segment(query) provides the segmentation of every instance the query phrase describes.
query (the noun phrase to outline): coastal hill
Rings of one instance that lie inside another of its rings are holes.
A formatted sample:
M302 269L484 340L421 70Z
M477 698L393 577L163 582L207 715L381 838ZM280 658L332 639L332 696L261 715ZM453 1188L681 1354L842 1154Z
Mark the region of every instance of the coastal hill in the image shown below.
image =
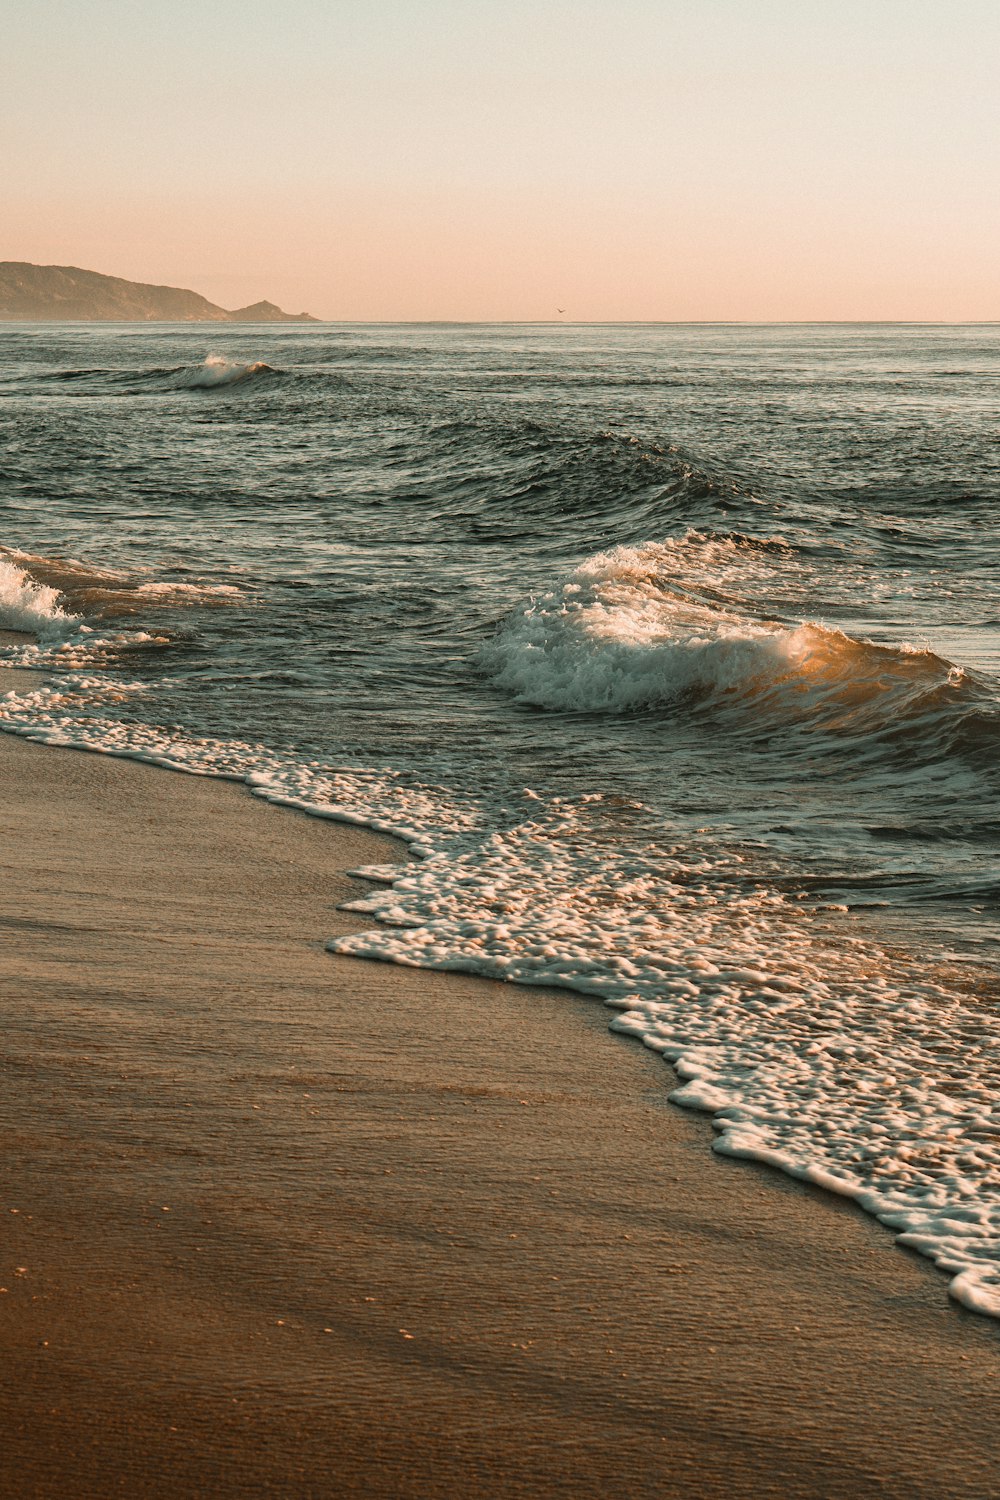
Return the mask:
M191 290L138 283L74 267L60 266L40 266L23 262L0 262L0 321L42 321L299 322L319 321L306 313L288 314L267 300L233 311L224 310Z

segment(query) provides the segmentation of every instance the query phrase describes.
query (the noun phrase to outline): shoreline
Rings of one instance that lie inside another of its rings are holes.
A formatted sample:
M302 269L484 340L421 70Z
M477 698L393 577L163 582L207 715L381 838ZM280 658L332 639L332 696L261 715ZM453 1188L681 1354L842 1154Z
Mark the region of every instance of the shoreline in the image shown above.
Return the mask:
M6 1331L4 1492L10 1496L227 1495L806 1495L993 1496L1000 1488L993 1433L1000 1415L1000 1329L949 1301L941 1271L894 1246L892 1234L851 1204L758 1166L713 1157L709 1121L670 1106L664 1060L607 1031L608 1010L578 995L331 956L323 942L360 924L334 907L360 890L344 869L406 857L397 840L270 805L236 784L0 735L0 777L7 816L0 978L7 1024L3 1053L5 1247L0 1305Z

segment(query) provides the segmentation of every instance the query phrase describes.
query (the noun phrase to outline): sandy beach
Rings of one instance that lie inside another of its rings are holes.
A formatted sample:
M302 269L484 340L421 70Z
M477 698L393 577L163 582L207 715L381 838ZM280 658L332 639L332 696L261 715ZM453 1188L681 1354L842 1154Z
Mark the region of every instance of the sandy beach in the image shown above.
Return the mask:
M760 1169L712 1157L708 1122L669 1105L670 1072L659 1058L607 1031L608 1010L572 995L331 957L322 942L358 924L336 905L359 891L351 867L407 856L390 840L267 805L239 786L0 736L2 1079L2 1328L0 1491L6 1497L146 1497L783 1496L995 1497L1000 1491L1000 1326L949 1303L945 1278L850 1205Z

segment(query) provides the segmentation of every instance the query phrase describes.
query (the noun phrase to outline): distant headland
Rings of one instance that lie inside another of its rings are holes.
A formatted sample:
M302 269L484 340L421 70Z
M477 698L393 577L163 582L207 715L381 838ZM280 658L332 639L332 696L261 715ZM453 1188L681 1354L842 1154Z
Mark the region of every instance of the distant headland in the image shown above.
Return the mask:
M0 322L19 321L225 322L256 323L319 321L307 313L289 314L266 300L232 311L221 308L195 292L179 288L139 283L70 266L41 266L23 262L0 262Z

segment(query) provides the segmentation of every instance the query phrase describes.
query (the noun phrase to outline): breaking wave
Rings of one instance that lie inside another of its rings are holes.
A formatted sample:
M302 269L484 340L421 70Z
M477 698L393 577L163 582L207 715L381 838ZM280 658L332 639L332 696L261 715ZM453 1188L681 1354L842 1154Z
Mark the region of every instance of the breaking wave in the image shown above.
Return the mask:
M31 633L44 642L57 638L74 628L77 622L61 607L59 589L38 581L8 557L0 554L0 628Z
M738 708L743 727L753 730L795 723L839 735L889 737L903 724L954 739L956 729L996 744L997 721L987 694L969 674L926 648L876 644L813 621L788 622L759 616L725 593L706 598L705 577L677 576L691 549L691 535L679 541L618 548L590 557L563 582L509 614L481 655L481 666L497 685L522 702L549 710L609 714L656 710ZM704 563L738 553L745 579L748 542L699 538ZM760 545L769 551L784 545L772 539Z
M140 372L118 372L110 376L111 383L141 390L148 389L167 391L190 391L213 390L244 384L280 375L281 371L262 361L242 362L232 360L220 355L208 355L202 363Z
M32 634L32 643L3 649L3 658L8 664L31 665L56 664L65 669L106 664L136 651L162 648L185 636L182 630L157 624L145 630L140 622L148 617L198 608L224 607L246 599L238 585L149 579L117 569L97 566L74 559L48 558L0 547L0 628ZM118 619L135 620L136 624L107 630L103 623Z
M174 388L198 390L219 388L245 382L281 373L265 362L242 363L229 360L221 356L211 355L199 366L183 366L173 372L170 383Z
M133 394L148 391L195 391L219 389L283 376L284 372L262 361L244 362L232 360L220 355L208 355L202 363L140 370L129 370L102 368L85 368L54 371L40 377L33 375L30 379L57 386L62 390L77 390L84 395L102 392Z
M234 584L149 579L141 572L99 566L72 558L55 558L0 548L22 574L29 588L47 591L56 601L60 619L76 625L80 616L98 620L141 615L156 609L175 609L190 606L212 607L229 605L245 597L242 589Z

